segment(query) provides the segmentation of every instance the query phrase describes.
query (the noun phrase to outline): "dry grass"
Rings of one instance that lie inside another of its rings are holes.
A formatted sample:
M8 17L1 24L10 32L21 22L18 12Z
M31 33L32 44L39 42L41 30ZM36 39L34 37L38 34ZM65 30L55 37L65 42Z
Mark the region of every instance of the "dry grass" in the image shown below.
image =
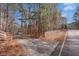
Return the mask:
M24 51L20 45L17 41L6 37L6 39L1 39L0 42L0 55L3 56L19 56L24 54Z
M59 41L63 41L66 33L66 31L57 31L55 32L47 32L45 33L45 37L43 36L40 37L41 39L49 41L54 40Z

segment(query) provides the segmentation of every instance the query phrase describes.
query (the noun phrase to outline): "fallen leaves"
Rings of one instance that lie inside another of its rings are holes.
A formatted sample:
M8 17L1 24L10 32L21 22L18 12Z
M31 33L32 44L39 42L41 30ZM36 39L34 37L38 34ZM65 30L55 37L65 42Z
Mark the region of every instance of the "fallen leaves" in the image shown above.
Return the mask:
M11 35L9 35L9 37L4 38L6 39L1 39L0 42L0 55L3 56L19 56L24 54L24 51L20 45L16 40L11 39Z

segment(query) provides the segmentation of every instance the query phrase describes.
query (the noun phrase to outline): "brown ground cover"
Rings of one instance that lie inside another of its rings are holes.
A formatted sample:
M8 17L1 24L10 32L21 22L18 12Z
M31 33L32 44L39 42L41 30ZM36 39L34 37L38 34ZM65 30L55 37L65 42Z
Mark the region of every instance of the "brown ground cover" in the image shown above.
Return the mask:
M12 39L10 35L9 37L7 37L4 39L0 39L0 56L17 56L25 54L24 53L24 51L20 45L17 41Z
M63 41L65 37L66 31L48 31L50 32L46 32L45 35L46 36L41 36L40 38L44 40L48 40L49 41L54 40L59 41Z

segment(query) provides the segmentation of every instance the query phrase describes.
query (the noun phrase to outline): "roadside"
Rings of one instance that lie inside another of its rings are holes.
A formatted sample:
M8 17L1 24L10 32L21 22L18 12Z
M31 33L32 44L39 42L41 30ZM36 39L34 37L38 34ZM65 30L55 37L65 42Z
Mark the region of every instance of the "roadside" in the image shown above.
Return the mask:
M60 56L63 48L64 46L65 41L67 36L67 31L64 38L64 40L60 41L56 48L55 49L50 55L51 56Z
M23 55L28 56L26 55L31 56L49 56L55 49L59 43L59 41L62 41L59 39L63 38L61 39L63 40L65 33L66 32L56 31L51 31L46 33L45 36L45 37L34 39L36 38L29 38L23 39L19 38L17 39L13 39L13 36L9 33L4 32L0 31L0 44L1 42L0 47L1 45L0 52L1 54L0 55Z
M43 39L38 38L38 39L29 38L27 39L17 39L17 40L21 45L24 49L25 51L28 50L29 52L29 54L27 55L34 56L47 56L51 55L51 54L55 49L58 45L59 44L61 44L58 42L62 42L64 38L65 34L65 32L61 31L62 32L59 31L55 32L57 31L53 32L54 31L51 32L50 30L49 34L45 34L48 35ZM47 33L48 33L48 32L47 31ZM46 39L45 40L45 38L46 38Z

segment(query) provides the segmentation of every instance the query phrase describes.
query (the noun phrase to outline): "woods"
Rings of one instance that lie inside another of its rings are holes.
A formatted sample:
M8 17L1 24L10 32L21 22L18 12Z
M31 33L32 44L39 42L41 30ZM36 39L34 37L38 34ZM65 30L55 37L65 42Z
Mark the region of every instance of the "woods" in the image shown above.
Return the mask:
M55 56L60 55L58 56L62 55L69 53L70 55L70 53L74 55L77 54L75 55L79 54L75 52L78 52L78 48L74 48L75 44L77 45L79 45L75 43L78 43L79 39L78 40L79 33L78 35L79 29L79 4L74 4L76 3L71 4L67 3L68 4L64 3L0 3L0 55L2 56L6 56L4 55L9 56L9 55L12 56L52 56L57 55ZM66 48L68 49L65 49ZM66 52L67 50L67 53ZM76 54L73 54L74 53Z
M19 34L23 37L24 35L24 37L29 36L34 36L32 35L39 37L37 36L43 35L46 31L51 30L59 30L61 27L60 23L59 23L61 19L61 14L59 13L62 13L58 10L58 6L57 5L59 4L52 4L54 3L50 4L44 4L40 3L36 4L29 4L31 3L25 4L21 4L23 3L19 4L18 3L16 4L12 4L14 3L10 4L0 4L1 18L0 23L1 21L0 29L4 30L4 31L12 33L14 35ZM51 9L52 7L52 11ZM18 11L18 15L17 13Z
M0 6L0 32L1 30L0 35L0 40L1 44L0 44L2 51L0 50L1 55L51 55L51 53L53 53L55 49L58 45L63 43L66 38L67 34L66 33L69 31L70 32L69 33L73 31L70 31L68 30L72 29L74 29L78 30L79 28L79 24L78 26L79 20L79 6L75 7L75 11L66 10L64 8L68 6L63 4L57 3L10 3L12 4L8 3L4 3L6 4L1 3ZM7 33L5 34L3 36L3 33ZM62 8L61 6L62 4ZM58 48L57 50L59 50Z

